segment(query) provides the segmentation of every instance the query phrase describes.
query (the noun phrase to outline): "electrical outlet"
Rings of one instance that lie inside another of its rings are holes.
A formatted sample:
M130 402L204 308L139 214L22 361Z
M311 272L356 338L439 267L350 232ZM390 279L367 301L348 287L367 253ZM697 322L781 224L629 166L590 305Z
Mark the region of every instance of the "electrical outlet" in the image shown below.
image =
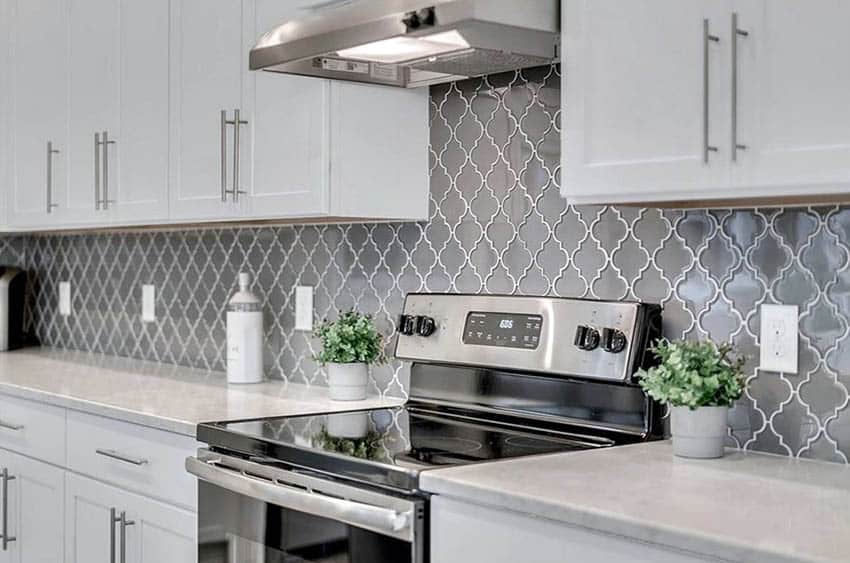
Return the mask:
M155 286L148 284L142 285L142 322L153 322L156 320L155 309Z
M59 314L62 316L71 316L71 289L70 282L66 281L59 282Z
M313 331L313 286L297 286L295 294L296 299L295 310L295 330L304 331Z
M762 305L760 311L761 318L760 339L760 370L793 374L798 373L798 307L785 305Z

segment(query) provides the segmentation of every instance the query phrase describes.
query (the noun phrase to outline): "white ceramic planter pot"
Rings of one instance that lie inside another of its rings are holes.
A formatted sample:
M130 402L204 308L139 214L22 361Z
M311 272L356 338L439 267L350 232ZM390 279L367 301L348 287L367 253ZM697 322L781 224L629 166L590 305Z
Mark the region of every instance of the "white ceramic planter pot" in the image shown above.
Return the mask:
M671 430L674 454L681 457L706 459L723 457L724 452L724 446L727 430L728 407L702 407L692 410L687 407L671 407Z
M351 413L345 413L333 414L328 416L326 429L328 434L335 437L353 439L364 438L368 432L368 414L365 412L355 412Z
M329 396L333 400L345 401L360 400L365 399L367 394L368 376L368 366L364 363L328 363Z

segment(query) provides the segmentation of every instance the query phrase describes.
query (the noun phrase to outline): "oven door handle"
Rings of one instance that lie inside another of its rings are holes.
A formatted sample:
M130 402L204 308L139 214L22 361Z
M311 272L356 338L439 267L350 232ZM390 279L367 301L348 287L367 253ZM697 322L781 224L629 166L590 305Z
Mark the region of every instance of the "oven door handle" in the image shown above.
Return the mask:
M403 538L409 535L413 516L412 512L403 512L330 496L247 475L242 472L228 469L190 456L186 461L186 470L201 480L244 496L258 499L272 504L367 529L386 535Z

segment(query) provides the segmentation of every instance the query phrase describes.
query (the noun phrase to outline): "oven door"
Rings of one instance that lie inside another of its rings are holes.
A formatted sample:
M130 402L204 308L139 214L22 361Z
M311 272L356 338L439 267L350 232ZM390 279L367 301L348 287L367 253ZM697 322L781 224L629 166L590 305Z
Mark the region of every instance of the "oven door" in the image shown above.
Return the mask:
M388 495L254 462L201 450L198 456L186 459L186 470L199 478L199 526L198 563L289 563L312 562L343 563L425 563L424 501Z

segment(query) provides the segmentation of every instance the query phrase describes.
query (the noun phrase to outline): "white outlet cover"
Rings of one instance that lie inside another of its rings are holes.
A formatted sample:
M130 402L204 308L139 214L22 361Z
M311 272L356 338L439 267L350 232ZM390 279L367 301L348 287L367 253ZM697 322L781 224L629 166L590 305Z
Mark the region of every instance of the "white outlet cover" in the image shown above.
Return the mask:
M295 293L296 302L295 307L295 330L304 331L313 331L313 286L296 286Z
M59 282L59 314L62 316L70 316L71 312L71 289L70 282L66 281Z
M148 284L142 285L142 322L153 322L156 320L155 309L155 286Z
M799 312L797 305L761 305L760 312L761 319L760 332L760 370L790 374L796 374L798 370L798 334Z

